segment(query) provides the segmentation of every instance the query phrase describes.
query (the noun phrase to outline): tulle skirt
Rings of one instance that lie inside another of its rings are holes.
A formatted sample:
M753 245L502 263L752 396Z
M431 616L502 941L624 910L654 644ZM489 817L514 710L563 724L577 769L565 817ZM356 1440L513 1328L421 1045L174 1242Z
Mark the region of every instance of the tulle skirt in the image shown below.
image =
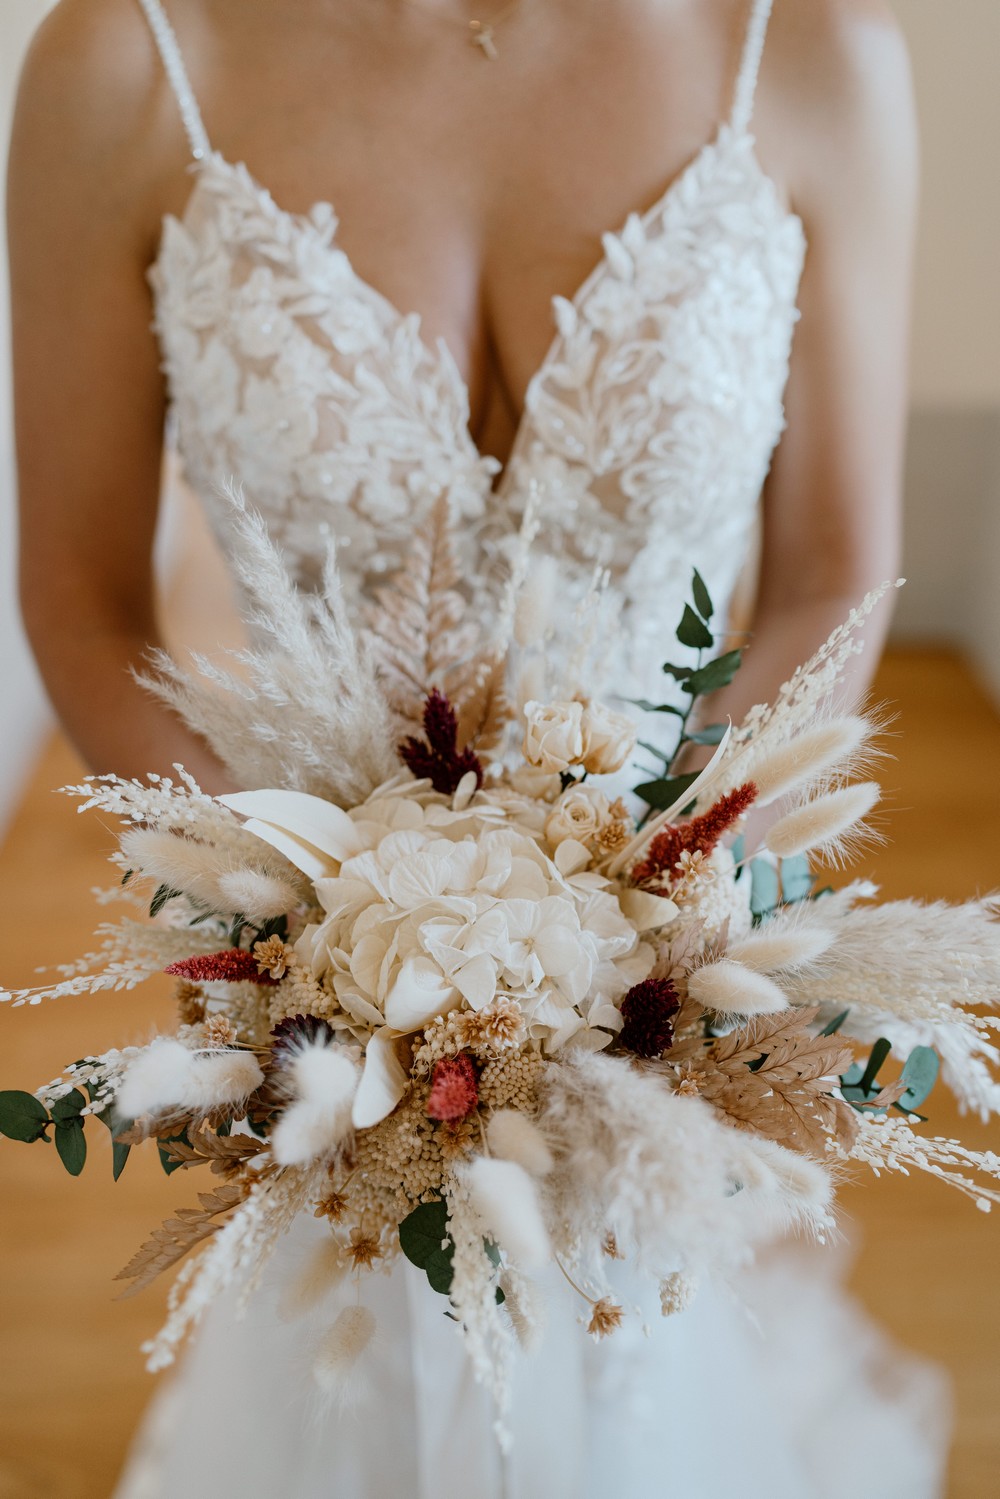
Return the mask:
M296 1321L281 1316L281 1291L326 1229L311 1219L297 1224L242 1318L230 1299L212 1308L182 1366L160 1387L114 1499L423 1499L765 1499L836 1499L859 1485L886 1499L938 1499L944 1492L950 1392L940 1371L894 1346L841 1290L836 1278L843 1257L825 1249L775 1251L733 1288L702 1287L689 1309L664 1319L655 1291L618 1266L617 1293L629 1312L620 1330L596 1345L579 1323L582 1304L561 1282L548 1284L549 1316L539 1348L515 1363L508 1456L500 1455L491 1397L473 1380L457 1328L421 1273L407 1264L363 1277L361 1295L379 1324L350 1406L329 1408L317 1397L311 1371L316 1346L342 1304L358 1295L352 1283Z

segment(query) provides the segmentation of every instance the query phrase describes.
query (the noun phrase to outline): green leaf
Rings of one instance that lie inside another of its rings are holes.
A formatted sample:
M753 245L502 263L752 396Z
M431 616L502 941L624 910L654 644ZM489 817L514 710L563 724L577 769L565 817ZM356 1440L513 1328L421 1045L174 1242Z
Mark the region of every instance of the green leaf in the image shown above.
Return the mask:
M506 1299L503 1289L498 1285L495 1289L495 1298L497 1306L503 1305Z
M741 865L746 853L746 841L745 834L741 833L733 840L730 849L734 863L738 866ZM744 871L738 867L736 878L741 878Z
M113 1104L94 1116L108 1129L112 1136L112 1153L113 1179L117 1181L123 1171L131 1150L131 1146L118 1140L115 1132L126 1133L131 1127L133 1122L114 1118ZM89 1097L93 1103L94 1090L90 1084L84 1084Z
M713 616L713 604L709 591L697 569L693 569L692 587L693 599L695 607L704 620L708 621Z
M172 1157L165 1147L167 1144L177 1142L190 1144L186 1130L172 1137L166 1137L161 1141L157 1140L158 1153L163 1171L168 1176L181 1167L183 1163Z
M751 898L750 905L753 916L759 919L771 913L779 904L779 884L777 870L765 859L755 859L751 864Z
M679 682L686 681L692 674L694 668L690 666L679 666L672 663L664 663L662 667L663 672L672 676Z
M714 636L696 612L686 603L681 621L676 630L676 637L681 644L694 649L710 649L714 643Z
M454 1278L454 1243L450 1241L445 1249L438 1248L431 1254L423 1267L431 1289L441 1294L448 1295Z
M863 1092L870 1093L877 1091L875 1084L878 1072L891 1051L891 1043L886 1037L879 1037L874 1044L859 1085Z
M924 1046L917 1046L911 1052L907 1059L901 1074L901 1080L909 1084L897 1103L896 1107L908 1113L915 1111L924 1101L935 1086L940 1068L940 1060L934 1049Z
M74 1176L79 1176L85 1163L87 1150L83 1119L77 1115L58 1122L55 1128L55 1144L60 1158L67 1171Z
M673 754L665 752L662 748L644 740L637 740L637 745L662 761L667 766L673 758Z
M743 654L741 649L736 649L715 658L690 674L684 683L684 690L693 696L704 694L717 690L729 684L734 678L741 664Z
M399 1241L404 1254L414 1265L424 1269L432 1255L441 1250L442 1244L447 1237L447 1205L441 1198L418 1205L399 1225Z
M51 1108L51 1116L54 1122L65 1122L79 1117L82 1110L87 1105L88 1099L81 1090L74 1088L70 1093L54 1102Z
M125 871L121 881L121 886L126 886L133 876L135 871L131 867Z
M679 776L645 782L634 788L636 794L654 808L664 810L674 804L678 799L693 783L697 778L698 772Z
M780 864L782 899L787 904L796 903L807 898L812 890L813 876L807 855L803 854L791 858L783 859Z
M10 1139L30 1143L44 1136L44 1132L50 1121L47 1109L34 1095L18 1090L0 1091L0 1133Z
M848 1007L834 1017L820 1033L821 1036L826 1037L832 1036L838 1032L846 1020L850 1012Z
M714 723L706 726L702 729L691 733L685 733L684 738L689 742L699 745L716 745L720 743L728 728L728 723Z
M685 716L685 711L671 704L655 704L645 699L627 699L625 700L645 712L668 713L681 718Z
M487 1256L491 1263L495 1268L499 1268L501 1259L501 1254L499 1245L487 1238L484 1242L484 1249Z
M182 893L166 884L161 884L155 892L150 905L150 917L156 917L169 900L178 896Z

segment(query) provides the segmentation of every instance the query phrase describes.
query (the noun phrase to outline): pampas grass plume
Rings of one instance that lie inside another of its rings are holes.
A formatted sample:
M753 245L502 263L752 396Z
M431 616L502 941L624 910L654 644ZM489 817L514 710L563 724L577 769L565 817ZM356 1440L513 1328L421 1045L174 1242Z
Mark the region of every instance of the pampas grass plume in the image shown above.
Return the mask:
M879 801L880 789L875 782L861 782L835 790L817 797L783 816L769 830L765 840L766 847L779 858L793 857L811 850L822 850L828 858L836 858L846 837Z
M312 1043L304 1047L290 1064L293 1087L298 1097L284 1112L271 1133L272 1152L276 1161L283 1166L301 1165L334 1152L351 1131L351 1107L360 1076L358 1067L337 1044Z
M768 1220L785 1231L795 1227L808 1227L818 1234L830 1228L830 1208L833 1196L833 1184L830 1172L819 1163L801 1152L788 1149L763 1136L747 1135L745 1142L747 1152L742 1164L743 1186L759 1196L756 1204L752 1196L748 1198L748 1206L762 1208Z
M130 1063L116 1098L116 1110L123 1119L132 1119L168 1108L208 1109L243 1100L263 1082L263 1074L255 1056L248 1052L229 1050L208 1054L198 1054L172 1038L158 1038Z
M745 1016L776 1013L788 1007L787 997L777 985L763 974L728 958L704 965L692 972L688 979L688 990L691 997L706 1009L720 1013Z
M544 1294L535 1281L512 1271L507 1271L499 1278L505 1297L505 1305L519 1344L526 1353L533 1353L540 1345L547 1322L547 1302Z
M820 926L806 925L797 926L789 925L769 932L767 926L727 947L727 957L759 973L765 974L798 969L811 964L826 951L834 940L834 933Z
M367 1307L356 1305L343 1309L320 1343L313 1368L316 1381L323 1393L343 1403L349 1401L356 1388L358 1362L374 1337L377 1323L374 1315Z
M839 768L846 770L854 760L872 731L866 719L859 716L845 716L818 725L799 734L789 741L761 754L760 759L752 762L751 776L758 789L757 806L766 806L826 774Z
M548 1146L536 1125L521 1111L508 1108L494 1113L487 1127L487 1141L494 1156L517 1163L533 1177L546 1176L553 1169L553 1158Z
M315 1247L298 1274L294 1276L283 1292L280 1303L280 1314L283 1320L291 1320L304 1314L313 1308L342 1281L348 1270L350 1262L338 1242L332 1235L328 1235Z
M467 1180L473 1207L486 1228L519 1268L529 1270L540 1268L550 1259L550 1247L534 1184L522 1166L513 1161L478 1157L469 1167Z

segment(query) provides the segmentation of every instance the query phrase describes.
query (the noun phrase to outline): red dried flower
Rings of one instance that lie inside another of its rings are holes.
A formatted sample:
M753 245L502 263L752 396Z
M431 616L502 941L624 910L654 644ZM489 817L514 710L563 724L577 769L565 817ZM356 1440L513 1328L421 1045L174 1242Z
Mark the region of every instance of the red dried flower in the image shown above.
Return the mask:
M427 1105L427 1113L430 1118L442 1122L452 1123L465 1119L475 1108L478 1102L478 1080L473 1062L468 1053L462 1052L452 1057L446 1057L438 1061L433 1069L431 1089Z
M681 1007L674 985L667 979L648 979L632 987L622 1001L620 1010L625 1021L619 1038L623 1046L638 1055L646 1058L659 1056L672 1045L674 1034L673 1018Z
M454 709L446 697L436 687L428 694L422 718L427 741L410 736L399 747L400 757L416 778L430 780L435 790L446 795L452 794L468 771L475 771L478 786L483 785L482 763L472 750L467 748L459 752L457 748L458 725Z
M273 985L278 981L260 972L255 958L251 952L236 947L216 953L199 955L167 965L164 972L190 980L199 982L222 981L248 981L262 985Z
M634 885L646 884L674 871L683 852L701 852L706 857L713 852L723 835L753 803L757 795L756 783L747 782L719 799L708 811L683 824L667 826L652 839L643 859L633 867L630 877Z

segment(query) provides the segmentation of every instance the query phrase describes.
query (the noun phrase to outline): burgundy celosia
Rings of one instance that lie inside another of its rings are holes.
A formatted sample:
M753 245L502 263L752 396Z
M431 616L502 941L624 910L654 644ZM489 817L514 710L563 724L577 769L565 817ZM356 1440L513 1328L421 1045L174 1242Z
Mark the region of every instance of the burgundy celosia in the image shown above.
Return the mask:
M683 824L667 826L652 839L643 859L634 866L630 876L633 883L639 885L651 883L674 872L682 853L701 852L706 857L713 852L722 836L753 803L757 795L756 783L747 782L719 799L708 811Z
M433 1068L431 1089L427 1105L427 1113L430 1118L440 1122L457 1122L466 1118L476 1107L478 1100L478 1080L473 1062L468 1053L462 1052L454 1056L440 1059Z
M266 973L261 974L256 960L252 953L238 947L214 953L198 955L168 965L164 971L196 982L227 981L248 981L263 985L273 985L279 982Z
M647 1058L659 1056L672 1045L674 1034L673 1018L681 1007L674 985L669 980L652 978L641 982L630 989L622 1001L621 1010L624 1022L619 1038L624 1047L638 1055Z
M399 747L400 757L416 778L430 780L435 791L451 796L468 771L476 774L477 786L483 785L482 763L471 749L457 750L458 725L454 709L446 697L436 688L429 693L424 708L423 719L426 741L410 736Z

